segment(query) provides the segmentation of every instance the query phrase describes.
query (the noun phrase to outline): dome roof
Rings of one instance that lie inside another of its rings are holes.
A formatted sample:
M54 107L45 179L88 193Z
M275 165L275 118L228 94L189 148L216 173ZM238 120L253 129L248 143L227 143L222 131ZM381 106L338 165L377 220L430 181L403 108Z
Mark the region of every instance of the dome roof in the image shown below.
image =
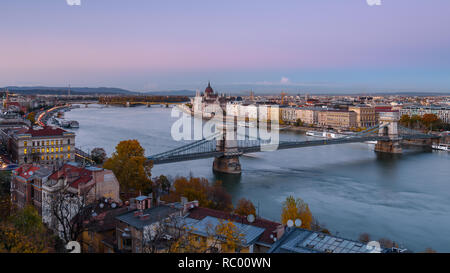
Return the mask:
M208 82L208 85L206 89L205 90L205 94L213 94L214 92L211 86L210 87L210 82Z

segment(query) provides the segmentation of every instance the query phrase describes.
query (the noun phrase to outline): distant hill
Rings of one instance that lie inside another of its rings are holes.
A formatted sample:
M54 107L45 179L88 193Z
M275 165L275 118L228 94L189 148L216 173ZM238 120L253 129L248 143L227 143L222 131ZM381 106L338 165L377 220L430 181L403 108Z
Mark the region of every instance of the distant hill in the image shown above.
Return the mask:
M34 94L49 95L64 95L68 93L68 87L56 87L36 86L26 87L10 86L5 87L0 89L2 90L7 89L12 92L22 94L31 94L36 95ZM134 92L127 90L119 88L103 87L92 88L88 87L71 87L70 90L72 95L100 94L127 94L125 95L142 94L138 92Z

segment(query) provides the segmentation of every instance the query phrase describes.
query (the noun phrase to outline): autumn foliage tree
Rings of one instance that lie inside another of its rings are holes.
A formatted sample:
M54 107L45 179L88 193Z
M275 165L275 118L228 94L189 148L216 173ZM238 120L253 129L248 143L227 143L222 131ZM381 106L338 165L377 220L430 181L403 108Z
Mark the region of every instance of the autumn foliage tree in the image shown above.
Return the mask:
M241 198L237 203L236 207L234 211L237 214L243 216L254 215L256 214L256 210L254 204L249 200L245 198Z
M208 225L203 232L202 239L198 241L199 237L195 235L196 231L194 227L186 226L180 227L183 231L182 235L176 238L170 247L170 252L181 253L213 253L217 252L222 253L234 253L242 251L242 244L244 237L244 235L232 221L220 220L216 226Z
M32 206L28 206L22 209L16 211L6 220L0 222L0 253L43 253L48 252L49 248L53 246L54 242L54 238L48 233L48 231L43 224L37 210Z
M216 181L212 186L206 178L187 177L177 177L173 184L173 188L169 195L162 198L164 201L173 202L179 201L181 197L186 197L189 201L198 200L201 207L205 207L225 211L232 211L233 207L230 194L225 191L220 181Z
M286 224L288 220L296 221L296 219L300 219L302 223L300 228L311 229L311 225L313 221L313 217L311 213L307 204L300 198L295 199L293 196L288 196L283 204L281 219L282 224Z
M121 142L116 146L116 150L111 157L104 163L103 168L112 170L119 181L122 192L126 194L136 194L140 191L147 190L151 185L151 171L152 165L144 155L144 150L137 140L126 140Z

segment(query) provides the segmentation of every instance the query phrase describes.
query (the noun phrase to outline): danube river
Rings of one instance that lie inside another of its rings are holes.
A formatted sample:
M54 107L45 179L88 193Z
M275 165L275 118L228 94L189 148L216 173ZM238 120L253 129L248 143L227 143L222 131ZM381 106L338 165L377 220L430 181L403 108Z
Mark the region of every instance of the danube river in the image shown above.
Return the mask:
M373 150L373 145L359 143L302 148L262 153L241 157L242 173L240 178L216 177L212 171L213 158L154 166L152 175L162 174L172 177L189 175L205 177L211 181L218 179L223 180L224 186L233 197L233 203L244 196L258 206L259 215L276 221L280 220L282 203L289 194L301 198L308 203L313 215L334 234L354 239L364 232L369 233L373 239L388 238L414 251L424 251L428 246L440 252L450 252L450 154L446 152L424 152L416 150L407 150L400 156L378 156ZM146 155L162 152L184 144L173 140L170 134L172 124L177 119L171 117L171 108L143 107L122 108L118 107L102 107L98 105L91 105L66 112L66 118L79 121L81 127L76 130L76 145L84 150L89 150L96 147L103 147L110 156L119 140L137 139L145 149ZM284 132L280 134L280 139L306 139L305 134Z

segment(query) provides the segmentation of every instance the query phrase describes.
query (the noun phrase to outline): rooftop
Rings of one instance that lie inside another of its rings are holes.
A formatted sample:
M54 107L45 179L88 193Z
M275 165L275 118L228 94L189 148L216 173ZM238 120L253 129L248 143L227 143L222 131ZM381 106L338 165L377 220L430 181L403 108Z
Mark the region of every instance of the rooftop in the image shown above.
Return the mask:
M357 241L337 237L322 233L299 228L289 228L281 239L269 249L268 253L369 253L373 250L368 245Z
M26 164L22 165L14 171L14 174L27 180L31 178L36 177L42 178L48 176L52 173L52 169L44 166L34 165L29 164Z
M180 210L169 206L163 205L158 206L143 210L142 215L143 217L135 216L136 210L118 216L115 218L123 222L140 230L142 230L144 227L160 221L175 213Z
M92 178L92 171L91 171L87 169L76 166L73 164L66 163L55 172L48 178L51 180L68 179L70 186L74 188L78 188L80 184L86 183L90 181Z
M72 133L57 127L47 126L43 127L37 128L27 128L21 129L17 131L17 135L31 135L32 137L36 137L57 136L61 136L67 133Z
M247 218L242 216L212 209L206 208L198 207L191 210L187 216L187 217L192 219L201 220L209 216L232 221L265 229L257 241L267 244L273 244L273 240L271 236L281 224L276 222L271 221L263 218L256 217L255 221L251 223L247 221Z
M195 221L191 221L189 228L190 228L192 233L204 236L207 236L215 234L216 227L221 224L222 219L210 216L207 216L201 220ZM258 227L250 225L237 222L232 222L236 227L238 232L242 235L242 244L246 246L252 244L257 241L257 239L261 236L265 229Z

